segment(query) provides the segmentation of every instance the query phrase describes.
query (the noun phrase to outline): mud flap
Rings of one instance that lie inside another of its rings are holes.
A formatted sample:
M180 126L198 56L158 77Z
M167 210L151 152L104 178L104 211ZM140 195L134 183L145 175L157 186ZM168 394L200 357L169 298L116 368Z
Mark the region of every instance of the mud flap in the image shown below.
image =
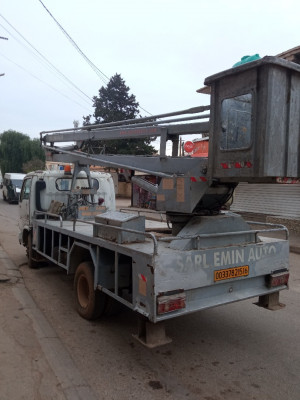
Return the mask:
M253 303L261 307L265 308L269 310L274 311L281 309L285 307L285 304L279 302L279 291L277 292L261 296L259 296L259 300L257 303Z

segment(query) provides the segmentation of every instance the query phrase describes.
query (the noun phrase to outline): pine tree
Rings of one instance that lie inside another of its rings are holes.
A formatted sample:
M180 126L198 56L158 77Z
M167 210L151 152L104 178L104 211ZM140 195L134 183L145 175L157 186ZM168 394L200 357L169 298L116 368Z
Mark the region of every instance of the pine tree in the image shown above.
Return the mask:
M95 109L93 116L96 124L127 120L137 118L139 115L139 105L134 95L129 93L130 89L125 83L120 74L115 74L108 83L106 87L102 86L99 90L99 97L95 96L93 105ZM154 147L150 145L151 140L137 139L128 139L127 142L119 140L99 141L97 143L97 147L99 151L103 150L108 154L125 154L150 155L154 153L155 151ZM88 116L83 117L84 121L83 125L91 125L91 115Z

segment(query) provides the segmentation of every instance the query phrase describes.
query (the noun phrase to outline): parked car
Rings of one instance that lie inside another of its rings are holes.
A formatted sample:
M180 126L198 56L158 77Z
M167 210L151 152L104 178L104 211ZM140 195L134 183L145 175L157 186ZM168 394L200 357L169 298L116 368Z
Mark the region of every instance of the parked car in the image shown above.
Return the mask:
M4 200L9 202L10 203L18 203L19 199L19 197L22 185L25 174L15 173L5 173L3 181L3 198Z

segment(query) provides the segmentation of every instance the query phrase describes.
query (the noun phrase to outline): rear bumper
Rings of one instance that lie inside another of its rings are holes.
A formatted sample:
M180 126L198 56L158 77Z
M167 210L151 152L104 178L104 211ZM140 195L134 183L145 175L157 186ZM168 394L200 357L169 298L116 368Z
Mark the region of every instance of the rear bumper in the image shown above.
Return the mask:
M266 281L265 276L255 277L237 281L226 282L218 285L198 288L185 291L186 297L186 306L184 309L178 310L162 315L156 315L153 322L157 322L175 317L192 313L198 311L231 303L274 293L289 288L285 285L270 289L266 285Z

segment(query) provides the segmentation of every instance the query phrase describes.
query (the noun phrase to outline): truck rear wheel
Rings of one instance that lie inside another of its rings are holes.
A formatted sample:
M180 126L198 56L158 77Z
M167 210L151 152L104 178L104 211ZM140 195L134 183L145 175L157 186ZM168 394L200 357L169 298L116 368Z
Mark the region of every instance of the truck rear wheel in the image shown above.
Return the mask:
M77 268L75 274L74 284L75 294L75 302L77 311L79 315L88 320L93 320L98 318L103 315L106 307L107 299L106 294L97 290L94 290L94 279L93 264L90 262L82 262Z

